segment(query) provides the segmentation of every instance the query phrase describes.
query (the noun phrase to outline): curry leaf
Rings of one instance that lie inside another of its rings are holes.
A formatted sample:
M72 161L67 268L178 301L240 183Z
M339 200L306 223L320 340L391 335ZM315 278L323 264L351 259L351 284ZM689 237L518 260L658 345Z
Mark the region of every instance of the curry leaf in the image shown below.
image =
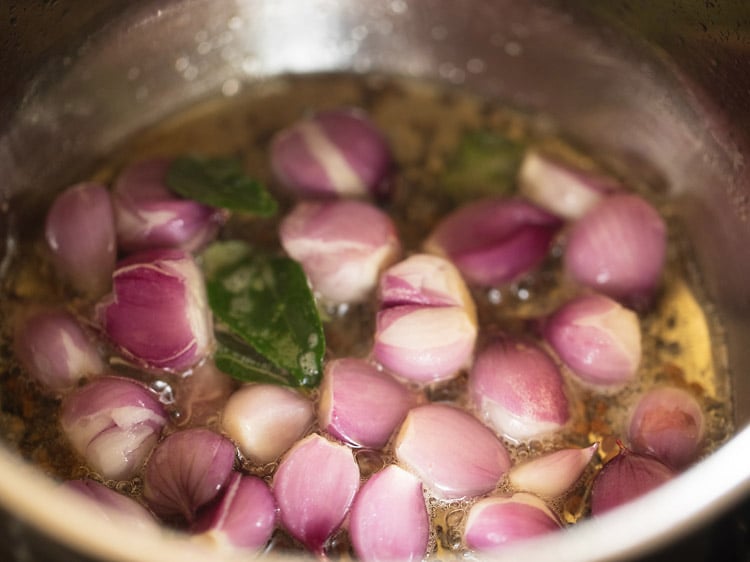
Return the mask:
M189 156L181 156L174 160L168 170L166 180L167 186L177 194L210 206L224 208L234 211L251 213L263 216L271 216L275 214L278 207L277 203L261 183L248 177L237 160L230 158L200 158Z
M292 386L296 386L297 382L289 373L279 368L266 359L251 347L230 334L216 332L217 347L214 353L214 360L218 369L238 380L245 382L262 382Z
M312 387L320 382L325 343L322 325L313 296L304 273L299 264L289 258L254 255L250 252L237 252L236 243L219 243L219 248L225 247L235 259L224 259L224 265L207 273L207 290L210 305L216 317L228 327L232 333L281 371L289 373L291 384ZM214 261L221 262L214 246L209 253Z
M442 179L443 186L456 200L461 201L483 196L509 194L514 188L515 180L525 149L524 144L498 132L486 131L472 131L463 137L455 153L448 163L446 171Z

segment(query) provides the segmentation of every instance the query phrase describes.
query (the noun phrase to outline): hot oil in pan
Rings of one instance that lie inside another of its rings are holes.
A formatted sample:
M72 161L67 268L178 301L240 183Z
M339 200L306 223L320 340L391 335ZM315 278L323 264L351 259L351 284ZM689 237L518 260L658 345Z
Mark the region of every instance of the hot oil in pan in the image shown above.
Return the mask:
M422 83L373 77L322 76L268 81L249 88L247 94L211 100L170 118L130 140L92 173L92 178L108 182L127 164L147 157L186 154L239 156L248 172L276 191L268 162L268 147L273 134L310 111L343 106L363 107L385 133L391 145L397 165L392 199L383 206L394 217L406 254L415 252L436 221L465 197L466 188L451 166L465 136L479 132L501 136L519 144L540 144L569 158L588 160L562 140L547 118L530 116L456 90L446 90ZM564 445L583 446L600 440L600 462L617 453L615 440L622 436L628 411L640 393L654 385L669 384L689 389L701 402L707 419L706 455L732 435L729 381L721 359L721 331L701 294L700 279L681 240L679 220L674 217L669 201L634 180L633 184L663 212L671 231L668 262L656 306L641 317L643 357L637 382L609 396L568 382L572 419L564 432L552 438L520 444L506 443L514 460L523 460ZM0 425L5 442L50 475L61 480L91 474L70 450L56 423L59 401L39 393L12 358L12 320L2 326L0 384ZM573 294L561 271L560 248L555 249L540 270L509 286L473 291L480 319L480 334L497 327L512 333L525 333L533 319L552 311ZM58 302L67 297L44 258L42 233L31 228L20 236L18 257L4 278L0 312L6 320L31 302ZM329 309L326 330L329 358L366 355L372 344L375 303ZM469 502L445 503L428 498L434 521L432 552L438 555L461 548L459 531ZM223 237L247 239L255 246L278 251L277 219L253 219L234 217L224 229ZM187 413L176 410L170 396L178 396L182 390L180 379L156 381L113 360L112 366L162 389L175 426L185 425ZM586 498L593 469L581 485L553 506L568 524L586 514ZM432 398L466 404L465 375L436 385L427 392ZM378 467L390 459L389 451L369 455L358 453L361 467ZM495 193L510 193L514 188L511 176L487 188ZM139 478L116 485L119 490L139 496L141 483ZM72 307L85 316L87 305L69 298ZM289 541L277 533L274 544L285 549ZM280 194L283 215L291 203ZM345 536L339 548L347 551Z

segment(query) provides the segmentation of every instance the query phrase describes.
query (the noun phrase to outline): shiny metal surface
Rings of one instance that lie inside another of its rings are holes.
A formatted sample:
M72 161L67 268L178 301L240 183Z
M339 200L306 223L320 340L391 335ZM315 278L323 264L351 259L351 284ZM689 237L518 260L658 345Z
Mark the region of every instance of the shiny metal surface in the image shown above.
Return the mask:
M750 174L747 167L750 88L732 88L732 70L749 77L747 26L721 42L721 33L707 23L705 33L716 38L699 56L688 57L706 37L695 35L690 23L702 8L685 1L683 18L664 19L644 2L635 2L636 17L618 1L592 14L589 2L538 1L358 0L175 0L124 3L112 1L86 7L84 2L39 4L11 3L16 20L3 36L7 49L0 61L6 77L0 111L0 196L12 205L35 203L34 194L64 186L124 138L155 121L209 95L230 95L277 74L343 71L388 73L440 81L533 110L545 112L583 144L597 148L597 152L626 155L633 175L657 180L668 190L686 223L697 226L687 232L705 274L706 288L726 329L725 360L732 375L738 435L713 455L653 494L607 516L509 552L509 558L572 560L620 558L642 552L689 532L750 492L750 375L750 282L750 262L744 250L750 240ZM0 449L0 504L74 549L107 559L163 560L177 557L206 559L178 537L164 540L160 535L132 537L123 529L92 518L4 449ZM743 3L726 3L741 14Z

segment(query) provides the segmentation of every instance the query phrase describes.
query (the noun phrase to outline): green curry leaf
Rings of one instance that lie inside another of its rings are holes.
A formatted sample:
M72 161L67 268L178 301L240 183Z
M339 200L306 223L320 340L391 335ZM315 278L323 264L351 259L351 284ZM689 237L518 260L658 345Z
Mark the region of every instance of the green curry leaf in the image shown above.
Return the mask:
M166 180L167 186L177 194L204 204L234 211L251 213L262 216L271 216L276 213L278 206L276 201L261 183L248 177L237 160L230 158L199 158L191 156L180 156L173 161L168 170Z
M313 387L320 382L325 345L324 333L314 298L300 265L293 260L283 257L272 257L237 251L236 243L219 243L207 251L214 263L224 263L221 267L207 268L207 288L209 303L216 317L230 329L232 333L279 370L288 373L290 385ZM218 259L221 247L227 248L227 255ZM242 363L235 358L234 363Z
M491 195L504 195L513 192L515 180L526 146L520 142L500 133L482 130L468 133L463 137L455 153L448 163L442 182L444 188L455 200L460 201Z

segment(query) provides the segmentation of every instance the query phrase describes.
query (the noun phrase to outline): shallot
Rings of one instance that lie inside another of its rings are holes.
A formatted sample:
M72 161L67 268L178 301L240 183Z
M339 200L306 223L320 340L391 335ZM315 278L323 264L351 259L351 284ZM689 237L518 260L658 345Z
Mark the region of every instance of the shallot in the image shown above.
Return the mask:
M161 517L180 516L189 523L194 521L198 509L214 499L225 486L231 474L235 458L235 448L229 440L207 429L197 428L173 433L161 442L154 450L146 465L143 477L143 497L151 509Z
M111 276L116 260L116 241L112 203L109 192L104 185L97 183L80 183L69 188L57 196L47 214L45 228L45 237L57 268L76 290L90 296L99 296L106 292L111 284Z
M113 292L102 300L96 307L97 317L105 333L122 351L125 355L140 364L150 367L183 370L197 363L207 356L212 340L212 320L206 297L203 276L191 255L181 250L153 250L133 255L119 264L113 278Z
M44 388L59 392L70 390L82 379L101 374L105 367L94 342L72 314L60 309L43 309L34 312L21 320L15 330L14 345L15 353L30 376Z
M430 524L421 483L415 476L395 465L390 465L371 477L363 486L354 500L349 518L349 531L354 549L359 559L365 562L389 562L397 559L406 562L422 560L425 556L429 537L429 528Z
M415 408L410 411L395 440L394 451L399 463L417 475L422 481L438 498L451 499L476 496L493 490L501 478L510 468L510 457L505 448L493 433L467 412L447 404L432 403Z
M425 242L424 247L427 252L448 257L469 281L478 285L491 286L512 281L529 272L541 262L547 254L553 239L562 223L558 218L521 199L493 198L476 201L464 206L445 217L436 227Z
M325 301L337 304L359 302L367 298L376 287L380 273L397 258L401 248L394 225L389 216L371 204L352 200L338 200L325 202L304 202L298 204L280 225L279 234L283 247L292 258L300 262L314 289Z
M339 109L316 114L298 122L274 135L271 146L271 166L278 179L292 192L303 197L325 197L340 196L359 197L383 194L387 187L387 177L391 164L390 150L384 137L362 111L354 109Z
M560 430L569 419L568 403L561 374L552 359L538 346L511 337L500 337L479 352L469 377L469 389L472 402L483 418L500 434L514 441L521 441L541 436Z
M508 475L508 480L513 489L532 493L541 497L554 498L565 494L581 477L585 470L589 466L594 455L598 448L598 442L586 448L569 448L561 449L513 466Z
M100 376L67 396L63 403L60 418L62 429L76 451L86 459L87 464L104 478L125 480L131 478L141 467L157 441L167 421L167 414L155 395L139 382L126 378L111 376Z

